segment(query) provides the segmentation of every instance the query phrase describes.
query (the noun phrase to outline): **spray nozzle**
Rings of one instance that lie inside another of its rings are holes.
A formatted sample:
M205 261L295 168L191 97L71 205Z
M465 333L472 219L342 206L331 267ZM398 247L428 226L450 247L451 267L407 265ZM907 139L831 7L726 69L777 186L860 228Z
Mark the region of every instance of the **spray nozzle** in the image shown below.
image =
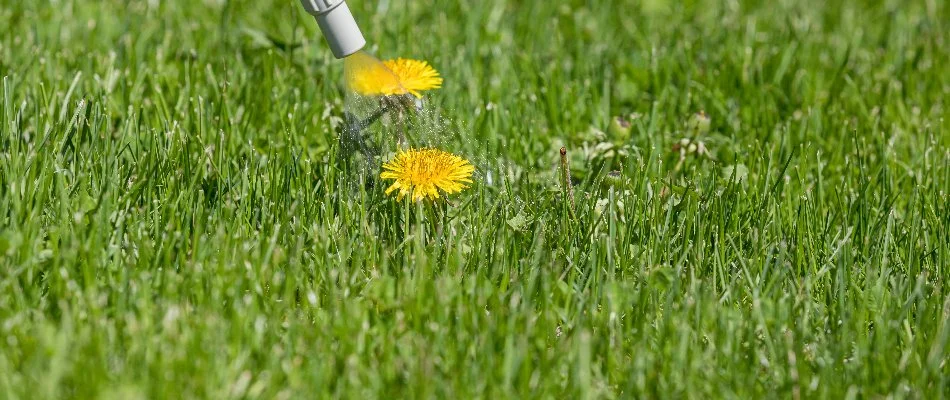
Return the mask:
M344 0L300 0L308 13L314 16L335 57L339 59L354 53L363 48L366 42L353 16Z

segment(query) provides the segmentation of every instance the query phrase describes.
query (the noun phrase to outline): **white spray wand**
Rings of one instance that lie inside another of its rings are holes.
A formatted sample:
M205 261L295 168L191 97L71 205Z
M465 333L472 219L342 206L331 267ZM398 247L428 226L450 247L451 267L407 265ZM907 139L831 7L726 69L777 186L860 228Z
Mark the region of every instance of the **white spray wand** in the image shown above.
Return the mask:
M364 47L366 42L353 16L344 0L300 0L308 13L314 16L335 57L339 59L351 55Z

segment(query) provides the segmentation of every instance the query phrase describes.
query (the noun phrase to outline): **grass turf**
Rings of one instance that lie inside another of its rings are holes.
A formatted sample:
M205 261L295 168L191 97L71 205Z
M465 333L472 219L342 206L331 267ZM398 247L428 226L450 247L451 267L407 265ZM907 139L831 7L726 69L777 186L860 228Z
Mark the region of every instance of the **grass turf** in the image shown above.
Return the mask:
M854 397L938 398L950 395L950 271L950 125L944 111L950 90L950 7L939 1L587 1L350 1L374 53L428 60L444 75L444 87L427 95L426 107L446 119L440 145L476 160L479 182L445 206L430 208L396 202L345 165L336 139L345 107L341 63L333 60L313 22L296 2L164 1L2 1L0 15L0 398L387 398ZM688 122L702 109L710 116L710 131L698 137L710 154L687 154L682 164L672 146L696 134ZM567 146L574 175L575 212L558 184L558 152ZM611 117L633 114L630 133L610 128Z

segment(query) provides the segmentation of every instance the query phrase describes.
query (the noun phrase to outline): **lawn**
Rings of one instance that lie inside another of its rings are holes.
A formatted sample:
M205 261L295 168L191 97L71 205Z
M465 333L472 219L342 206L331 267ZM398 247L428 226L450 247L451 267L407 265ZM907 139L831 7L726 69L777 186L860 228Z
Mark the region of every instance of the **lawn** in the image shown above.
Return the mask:
M424 92L422 108L402 123L385 116L364 133L385 144L379 160L361 158L346 141L347 113L359 108L343 82L343 62L333 58L314 21L296 1L0 0L0 399L357 398L946 398L950 396L950 123L950 4L939 0L619 1L467 1L349 0L369 45L365 49L383 59L402 57L428 61L445 78L441 88ZM391 159L400 128L415 146L434 146L470 160L475 170L470 188L437 200L401 201L385 193L378 163Z

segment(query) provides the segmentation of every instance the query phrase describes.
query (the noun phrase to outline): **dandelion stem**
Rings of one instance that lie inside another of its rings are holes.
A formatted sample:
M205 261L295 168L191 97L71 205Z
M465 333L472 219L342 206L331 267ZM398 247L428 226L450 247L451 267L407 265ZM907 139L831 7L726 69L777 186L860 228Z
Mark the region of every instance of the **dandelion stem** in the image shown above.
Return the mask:
M348 112L345 114L346 126L343 139L354 142L359 151L366 157L370 159L376 156L379 152L374 147L370 145L362 134L363 130L376 121L389 110L387 107L383 106L375 110L371 115L364 119L360 120L353 114Z
M373 114L362 120L357 120L354 114L347 114L348 124L348 129L352 132L357 134L375 122L390 110L387 106L382 106L374 111Z

